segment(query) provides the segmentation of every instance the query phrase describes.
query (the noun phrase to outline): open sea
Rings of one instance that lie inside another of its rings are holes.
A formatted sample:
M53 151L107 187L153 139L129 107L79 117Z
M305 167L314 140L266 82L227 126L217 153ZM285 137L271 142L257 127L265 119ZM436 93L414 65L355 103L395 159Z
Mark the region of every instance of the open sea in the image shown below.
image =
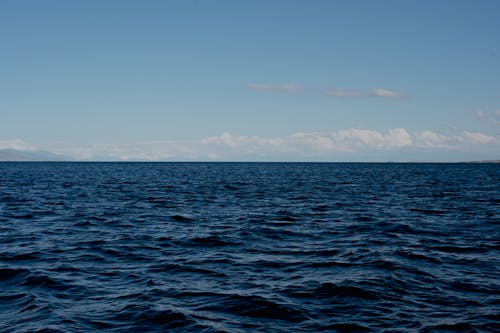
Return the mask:
M26 163L0 163L0 332L390 332L500 332L500 164L239 163Z

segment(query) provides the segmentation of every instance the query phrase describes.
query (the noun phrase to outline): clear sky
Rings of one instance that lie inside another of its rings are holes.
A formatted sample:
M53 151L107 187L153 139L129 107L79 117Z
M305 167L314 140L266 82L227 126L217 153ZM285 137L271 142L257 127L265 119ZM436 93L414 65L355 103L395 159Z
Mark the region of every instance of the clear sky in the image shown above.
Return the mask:
M60 153L79 159L128 160L209 160L384 161L500 159L500 1L295 1L291 0L233 1L101 1L50 1L2 0L0 4L0 148L34 149Z

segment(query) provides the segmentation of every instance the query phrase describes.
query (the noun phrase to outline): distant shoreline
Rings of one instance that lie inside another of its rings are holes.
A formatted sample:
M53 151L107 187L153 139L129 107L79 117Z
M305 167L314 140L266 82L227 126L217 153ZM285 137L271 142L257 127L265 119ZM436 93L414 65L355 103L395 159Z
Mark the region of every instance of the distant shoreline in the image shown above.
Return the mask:
M280 164L278 163L301 164L496 164L500 163L500 160L489 160L467 161L185 161L181 160L177 161L134 161L112 160L105 160L101 161L97 160L93 161L81 160L0 160L0 163L210 163L214 164L223 163L267 163L271 164L273 163Z

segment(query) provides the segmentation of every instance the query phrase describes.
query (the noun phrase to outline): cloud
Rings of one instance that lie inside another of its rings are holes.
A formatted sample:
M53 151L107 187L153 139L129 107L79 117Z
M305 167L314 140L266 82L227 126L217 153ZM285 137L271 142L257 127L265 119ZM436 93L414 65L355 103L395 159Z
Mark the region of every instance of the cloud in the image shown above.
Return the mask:
M430 131L425 131L414 134L414 138L415 146L419 148L440 148L438 149L450 148L450 142L454 140L447 136L437 133Z
M357 128L352 128L329 132L314 132L310 133L298 132L285 137L269 138L264 138L256 136L235 136L227 132L217 136L208 137L201 140L207 149L215 149L220 153L225 148L230 151L245 154L259 154L259 156L272 156L276 153L292 153L301 156L328 156L337 153L360 153L374 151L401 151L407 149L417 150L422 149L436 151L467 151L474 150L476 146L498 144L499 140L492 136L476 132L463 131L455 135L446 135L430 131L411 133L403 128L394 128L384 132Z
M403 128L398 128L392 129L385 133L371 130L367 130L354 128L355 129L342 130L334 134L336 140L347 145L355 145L358 147L362 147L370 149L385 150L389 150L411 145L412 143L412 139L408 132Z
M405 129L401 128L391 129L385 133L376 131L356 128L352 128L329 133L297 133L290 136L295 142L303 144L306 148L326 152L352 152L372 150L391 150L412 145L412 137Z
M478 110L473 114L479 119L489 124L490 125L496 126L500 125L500 110L497 110L493 112L486 112L482 110Z
M322 91L323 95L338 98L356 98L356 99L373 97L377 98L396 99L401 99L406 97L406 95L399 92L381 88L376 88L368 92L357 90L338 88L329 88ZM259 92L273 92L296 93L300 92L304 89L301 86L292 84L273 85L258 83L250 83L246 85L248 89Z
M251 84L247 84L247 87L252 90L262 92L270 92L274 91L277 92L296 93L301 91L303 87L296 85L291 84L275 85L261 84L249 83Z
M425 131L414 134L415 142L415 147L422 148L455 150L472 149L476 146L481 145L494 145L500 143L500 140L493 136L478 132L464 131L454 135L446 135L429 131Z
M36 147L26 142L21 139L14 139L12 140L0 140L0 149L12 149L24 151L29 151L34 150L37 148Z
M462 138L465 140L473 143L484 144L492 143L496 142L496 138L495 137L484 134L483 133L475 132L464 131L463 134Z
M354 90L342 89L333 88L329 89L323 90L323 94L327 96L339 98L365 98L372 97L394 99L399 99L404 98L407 96L399 92L391 91L386 89L378 88L374 89L367 93L362 91Z
M397 99L406 97L404 94L397 92L384 89L380 88L376 88L371 91L370 94L371 97L388 98L393 99Z
M57 152L82 160L162 161L219 160L344 160L366 156L391 156L416 156L420 153L440 153L453 152L465 156L482 151L496 159L500 150L500 138L483 133L470 131L457 131L452 134L445 134L428 130L417 132L411 132L404 128L397 128L381 131L359 128L349 128L328 132L298 132L283 136L266 137L258 136L239 136L228 132L191 140L165 140L109 145L103 144L77 148L67 147L58 147Z
M235 149L249 153L256 153L264 151L287 151L287 143L285 138L264 138L256 136L234 136L227 132L226 132L218 136L207 137L200 140L201 144L208 148L215 146L226 146L230 148Z
M321 152L349 152L350 150L343 147L335 142L332 136L328 133L305 133L299 132L291 135L287 138L287 142L290 142L291 145L297 146L299 151L315 150Z

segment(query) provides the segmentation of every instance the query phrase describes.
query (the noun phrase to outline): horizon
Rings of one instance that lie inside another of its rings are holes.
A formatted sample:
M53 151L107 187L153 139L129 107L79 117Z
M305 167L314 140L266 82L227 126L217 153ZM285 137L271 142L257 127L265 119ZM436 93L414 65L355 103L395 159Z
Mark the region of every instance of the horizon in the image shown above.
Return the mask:
M4 51L0 53L0 150L11 149L27 154L46 152L77 161L196 161L378 163L394 162L409 163L422 161L440 163L470 162L500 159L500 51L498 41L500 26L500 3L496 1L454 1L407 3L398 2L336 1L256 1L252 3L180 1L106 1L65 2L52 0L43 2L28 0L0 2L0 37Z
M211 164L238 163L260 164L258 163L295 164L386 164L483 164L493 164L500 163L500 159L482 160L382 160L378 161L368 160L341 160L337 161L319 160L309 160L305 161L301 160L216 160L218 161L210 160L83 160L71 159L67 156L57 155L42 151L19 151L12 149L0 149L0 163L167 163L178 164L187 163L207 163ZM15 154L6 156L2 154L6 152ZM47 156L56 156L54 159Z

